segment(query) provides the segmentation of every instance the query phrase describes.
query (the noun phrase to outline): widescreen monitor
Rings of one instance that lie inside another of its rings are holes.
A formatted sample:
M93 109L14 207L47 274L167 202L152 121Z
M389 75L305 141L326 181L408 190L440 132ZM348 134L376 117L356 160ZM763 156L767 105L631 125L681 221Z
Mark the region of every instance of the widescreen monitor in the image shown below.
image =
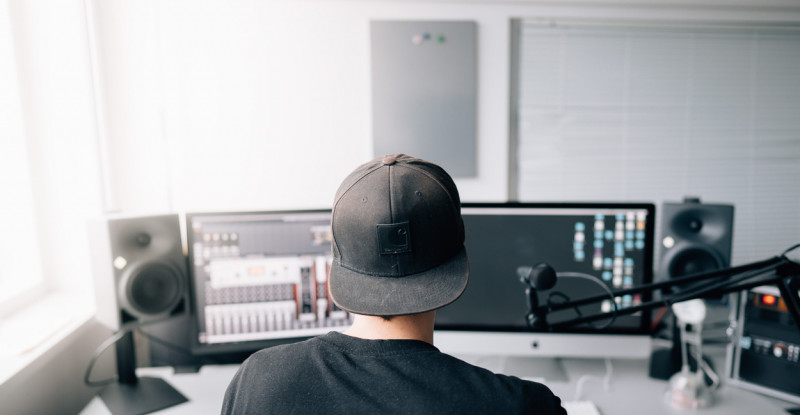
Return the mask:
M326 333L332 330L343 330L351 324L351 315L337 307L329 300L327 284L331 261L330 210L313 211L202 213L186 214L188 256L191 285L192 311L191 350L198 354L245 352Z
M612 325L598 330L603 321L555 332L533 332L527 327L525 285L519 280L518 267L547 263L560 273L582 273L591 275L611 289L632 287L652 281L653 206L649 204L466 204L462 207L470 266L470 283L459 300L437 311L435 344L447 353L531 357L645 357L649 352L649 313L620 316ZM198 355L248 352L349 327L353 317L329 301L327 283L331 260L330 210L311 211L196 213L186 214L186 223L192 311L191 350ZM605 292L595 283L580 278L560 277L552 292L574 299ZM647 301L646 297L614 298L619 308ZM549 321L556 322L576 316L573 309L549 315ZM581 306L583 315L600 310L607 305ZM543 292L541 303L551 292Z
M631 288L652 282L652 264L654 237L654 205L645 203L548 203L526 204L519 203L491 204L463 204L462 213L465 225L465 242L470 264L470 279L467 289L457 301L437 311L435 343L444 351L459 355L506 356L525 358L547 357L642 358L650 354L650 315L646 312L618 316L609 326L605 320L562 328L557 331L533 331L527 324L528 300L525 291L528 285L521 280L520 270L542 263L550 265L559 275L553 289L538 292L539 303L568 301L605 294L609 291ZM549 314L547 322L554 324L578 317L637 305L649 301L648 295L610 296L607 300ZM534 373L523 373L526 369L509 366L526 366L526 360L510 359L506 367L499 370L525 376L538 376Z

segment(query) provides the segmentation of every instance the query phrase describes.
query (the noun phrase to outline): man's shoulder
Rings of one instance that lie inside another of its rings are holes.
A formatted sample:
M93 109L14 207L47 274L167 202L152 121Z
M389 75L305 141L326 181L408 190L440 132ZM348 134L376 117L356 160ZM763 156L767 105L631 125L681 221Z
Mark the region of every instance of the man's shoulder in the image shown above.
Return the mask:
M285 343L261 349L253 353L244 363L249 363L274 360L277 357L293 355L302 355L307 354L310 350L319 346L319 342L317 338L309 338L311 339L300 340L295 342Z

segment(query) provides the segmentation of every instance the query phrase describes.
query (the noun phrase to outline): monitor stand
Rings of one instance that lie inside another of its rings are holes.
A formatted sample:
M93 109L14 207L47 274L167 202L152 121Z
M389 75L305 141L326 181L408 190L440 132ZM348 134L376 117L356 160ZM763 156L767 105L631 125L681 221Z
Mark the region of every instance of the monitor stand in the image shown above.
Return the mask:
M456 356L470 364L484 368L493 372L521 378L527 380L555 382L568 382L569 380L563 366L561 358L553 357L516 356L502 355L466 355L460 354Z
M530 380L554 382L568 382L569 380L560 358L544 357L510 356L505 356L503 361L501 373L508 375Z

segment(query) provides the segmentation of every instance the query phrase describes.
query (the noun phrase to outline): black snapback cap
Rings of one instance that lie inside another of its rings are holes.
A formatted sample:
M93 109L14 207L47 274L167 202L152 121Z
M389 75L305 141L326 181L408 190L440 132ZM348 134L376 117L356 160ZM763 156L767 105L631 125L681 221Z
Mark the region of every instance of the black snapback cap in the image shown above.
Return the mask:
M463 293L468 281L468 261L464 245L464 227L460 211L460 201L457 189L451 177L438 165L402 154L381 156L358 167L343 181L336 194L332 212L333 260L329 283L331 298L342 309L359 314L383 316L415 314L433 310L451 303Z

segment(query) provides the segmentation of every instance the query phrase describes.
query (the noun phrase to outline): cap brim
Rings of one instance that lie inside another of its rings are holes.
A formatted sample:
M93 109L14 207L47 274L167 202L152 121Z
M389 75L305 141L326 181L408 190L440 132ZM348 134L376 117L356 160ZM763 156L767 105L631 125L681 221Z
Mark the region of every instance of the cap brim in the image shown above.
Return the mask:
M334 260L331 268L329 284L330 294L335 304L346 311L358 314L384 316L415 314L440 308L456 300L466 288L468 282L469 268L466 251L463 247L456 255L446 262L432 269L416 274L399 277L378 277L362 274L341 266L339 262Z

